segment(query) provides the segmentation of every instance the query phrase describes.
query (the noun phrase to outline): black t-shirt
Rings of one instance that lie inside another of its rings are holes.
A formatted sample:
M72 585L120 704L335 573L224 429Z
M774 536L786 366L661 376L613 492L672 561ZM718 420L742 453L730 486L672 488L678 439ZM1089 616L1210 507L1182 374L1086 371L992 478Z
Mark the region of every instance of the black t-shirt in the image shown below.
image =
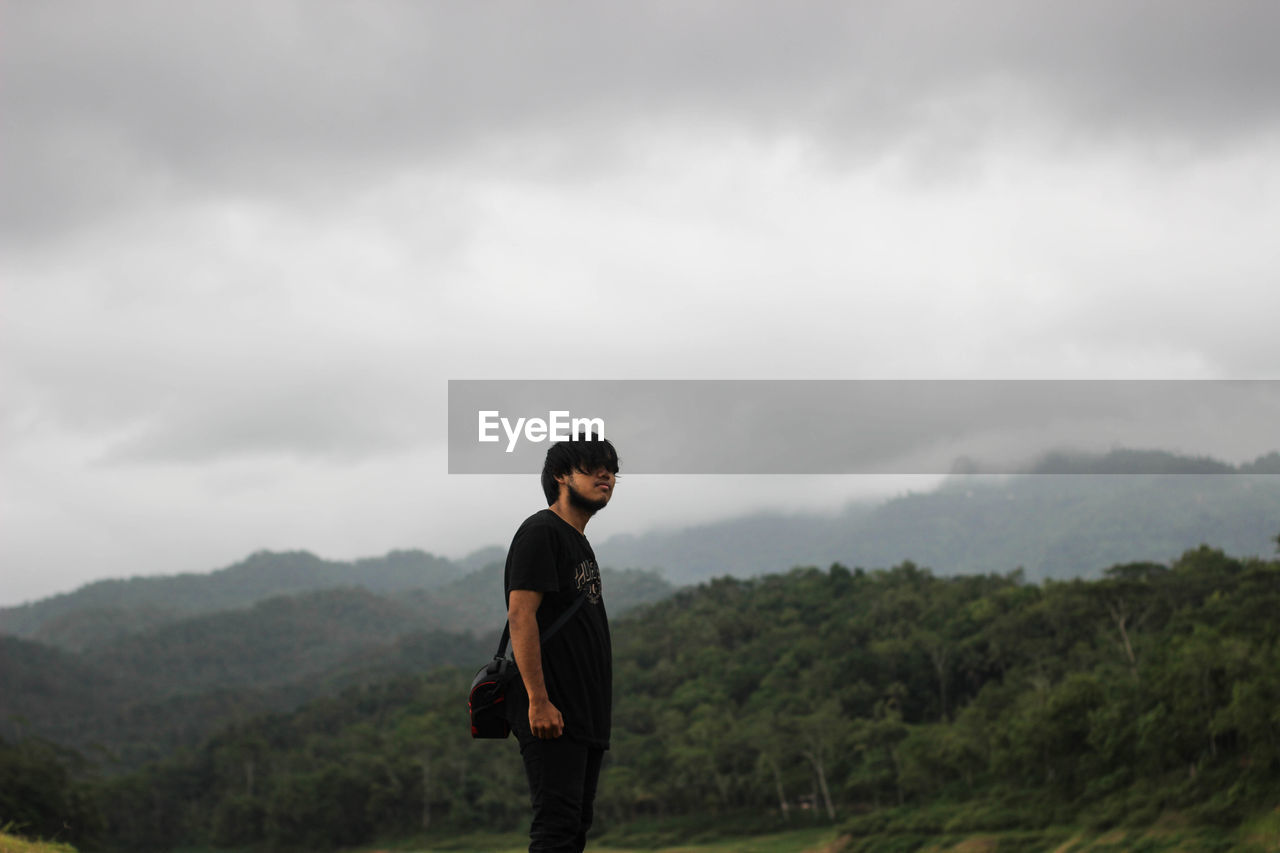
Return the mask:
M515 534L508 553L505 571L505 589L508 602L511 589L531 590L545 593L536 615L541 635L586 591L586 600L563 626L541 646L543 674L550 701L563 714L566 736L575 741L608 749L610 733L612 688L611 641L607 616L601 593L600 572L587 537L547 508L526 519ZM522 744L532 739L528 721L528 699L523 683L519 681L508 694L508 714L514 732Z

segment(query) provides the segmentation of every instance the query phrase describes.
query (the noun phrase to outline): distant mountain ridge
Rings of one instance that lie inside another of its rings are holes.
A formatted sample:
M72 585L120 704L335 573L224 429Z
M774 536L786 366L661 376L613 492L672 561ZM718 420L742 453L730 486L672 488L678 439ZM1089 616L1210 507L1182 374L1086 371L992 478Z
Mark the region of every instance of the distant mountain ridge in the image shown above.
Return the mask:
M1110 475L1205 475L1238 474L1248 475L1280 474L1280 452L1274 451L1237 466L1208 457L1193 457L1157 450L1117 449L1104 454L1093 454L1056 451L1044 454L1031 468L1029 474Z
M744 577L786 570L797 565L893 566L908 558L943 575L1010 571L1021 566L1030 580L1089 576L1114 563L1166 559L1205 542L1238 554L1269 555L1280 517L1280 453L1273 452L1240 466L1160 451L1118 450L1105 454L1049 453L1033 469L1036 474L1005 477L971 474L953 476L932 492L910 494L877 504L852 504L831 515L767 513L678 529L612 536L595 547L604 566L658 570L670 585L681 586L725 575ZM272 597L340 587L358 587L415 601L418 611L451 630L466 630L458 616L494 615L493 579L467 580L475 572L499 567L506 549L490 545L456 561L419 550L394 551L384 556L352 561L325 560L307 552L258 552L238 563L212 573L97 581L72 592L0 611L0 632L76 650L162 625L183 617L250 606Z
M1012 476L969 474L953 476L933 491L909 494L877 504L854 503L831 515L766 513L680 529L611 537L595 548L608 565L661 568L666 578L679 586L725 575L746 577L786 570L796 565L888 567L909 559L941 575L1003 573L1021 567L1029 580L1094 577L1109 565L1138 561L1164 561L1205 542L1241 555L1270 555L1280 526L1280 454L1273 452L1241 466L1158 451L1120 450L1101 455L1057 453L1044 456L1032 474Z
M273 597L341 587L359 587L381 595L433 588L465 576L467 569L445 558L419 550L397 550L380 557L348 561L327 560L305 551L275 553L262 550L231 566L213 572L104 580L90 583L74 591L19 606L0 609L0 632L40 640L65 647L81 648L118 634L133 633L181 618L231 609L244 608Z

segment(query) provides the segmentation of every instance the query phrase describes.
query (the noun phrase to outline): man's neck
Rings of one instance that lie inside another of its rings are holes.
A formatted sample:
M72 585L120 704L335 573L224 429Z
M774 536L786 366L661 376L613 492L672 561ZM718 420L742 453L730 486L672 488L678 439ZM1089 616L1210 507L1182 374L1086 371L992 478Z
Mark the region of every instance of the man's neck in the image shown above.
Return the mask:
M550 505L549 509L585 536L585 526L593 515L570 504L567 498L562 498L555 503Z

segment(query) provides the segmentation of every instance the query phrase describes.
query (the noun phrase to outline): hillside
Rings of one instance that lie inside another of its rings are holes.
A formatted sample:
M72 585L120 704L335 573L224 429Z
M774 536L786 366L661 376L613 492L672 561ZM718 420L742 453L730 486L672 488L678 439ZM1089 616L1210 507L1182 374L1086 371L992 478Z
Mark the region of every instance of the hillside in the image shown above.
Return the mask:
M73 649L87 648L124 634L140 631L189 616L247 607L273 597L340 587L359 587L382 595L417 589L429 589L462 577L467 569L423 551L395 551L381 557L346 562L326 560L306 552L271 553L262 550L236 564L210 573L95 581L71 592L20 606L0 609L0 632Z
M1006 834L1025 849L1049 849L1074 836L1136 837L1156 824L1176 831L1170 842L1233 839L1246 823L1273 810L1280 779L1280 732L1273 712L1280 700L1280 653L1273 622L1280 600L1280 562L1235 558L1208 547L1190 550L1171 563L1111 566L1099 580L1027 584L1015 574L940 578L909 563L878 571L804 568L754 579L722 578L638 610L615 625L616 707L611 755L597 804L600 824L616 836L653 839L656 816L685 820L683 832L739 831L819 823L839 827L863 849L916 849L930 839L960 839L978 833ZM446 669L347 691L282 715L243 719L192 752L111 782L92 796L104 819L103 837L119 850L188 845L299 847L318 850L414 836L428 821L433 828L515 827L526 818L518 756L510 744L469 741L458 705L470 672Z
M16 738L30 733L102 758L110 768L130 767L160 757L178 746L195 747L219 725L259 714L289 710L306 701L352 687L445 666L469 666L490 656L504 620L500 576L493 567L431 590L414 590L387 597L362 588L336 588L268 598L249 607L175 618L117 635L77 652L15 637L0 637L0 737ZM651 573L604 571L612 614L670 595L671 587ZM59 616L63 625L76 625L74 610Z
M93 582L73 592L12 608L0 609L0 634L22 637L71 651L98 654L129 647L130 636L145 644L155 637L176 636L180 645L190 641L182 637L205 630L201 625L252 618L225 615L234 612L246 613L268 601L285 618L286 598L336 590L362 590L390 602L382 615L368 617L408 631L411 627L450 632L485 632L505 619L501 596L503 551L488 547L454 563L422 552L394 552L383 557L349 562L326 561L306 552L275 553L259 552L233 566L209 573ZM620 612L670 593L671 585L651 571L612 572L609 593L611 611ZM176 634L165 635L161 628L185 624ZM212 617L212 623L201 623L202 615Z

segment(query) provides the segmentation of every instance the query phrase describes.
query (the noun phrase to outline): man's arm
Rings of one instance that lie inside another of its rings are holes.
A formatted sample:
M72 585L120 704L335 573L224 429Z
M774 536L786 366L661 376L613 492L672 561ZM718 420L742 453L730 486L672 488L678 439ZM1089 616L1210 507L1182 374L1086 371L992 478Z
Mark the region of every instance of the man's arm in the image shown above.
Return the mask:
M512 648L529 700L529 723L533 735L541 739L555 739L563 734L563 719L559 710L550 702L543 677L540 637L536 614L544 594L539 591L512 589L509 595L508 618Z

